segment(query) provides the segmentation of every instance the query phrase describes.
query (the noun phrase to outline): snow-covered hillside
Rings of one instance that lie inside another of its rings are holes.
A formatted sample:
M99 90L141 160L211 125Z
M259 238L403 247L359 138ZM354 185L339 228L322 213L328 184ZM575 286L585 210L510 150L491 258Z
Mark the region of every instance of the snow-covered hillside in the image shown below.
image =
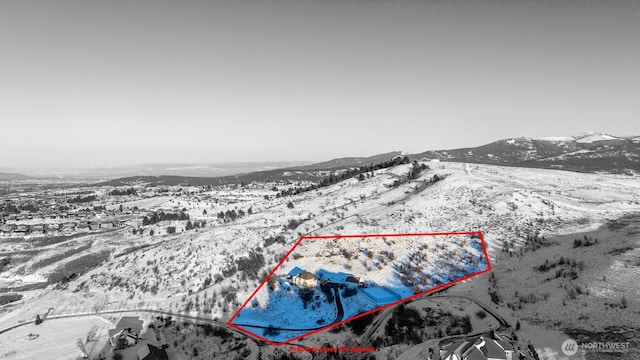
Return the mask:
M235 311L301 235L447 232L454 231L483 231L490 258L494 260L505 242L518 246L526 237L534 234L549 235L592 229L627 212L640 211L640 183L635 176L578 173L574 172L443 162L426 162L431 168L412 180L402 182L411 168L411 163L380 170L363 180L349 179L327 187L285 198L273 198L271 188L244 187L210 190L217 202L205 202L192 199L174 199L175 206L185 207L192 217L207 219L206 227L170 235L143 236L119 232L104 236L93 244L92 252L111 245L123 247L103 265L74 279L66 289L34 293L24 305L0 317L0 327L45 311L51 307L58 309L91 309L95 303L106 303L105 308L130 308L142 305L225 319ZM221 222L215 214L221 211L252 208L252 213L230 222ZM21 275L10 269L1 276L12 277ZM433 183L434 175L442 180ZM202 216L204 209L211 215Z

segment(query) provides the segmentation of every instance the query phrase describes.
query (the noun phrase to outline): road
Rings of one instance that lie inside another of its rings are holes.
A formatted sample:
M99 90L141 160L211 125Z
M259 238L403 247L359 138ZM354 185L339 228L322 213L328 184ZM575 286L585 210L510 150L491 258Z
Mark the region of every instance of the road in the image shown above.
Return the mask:
M459 298L467 300L477 305L496 319L500 323L500 327L512 327L509 323L489 305L475 298L464 295L435 295L416 298L404 303L406 305L416 301L423 300L426 298ZM382 312L381 311L369 327L360 338L360 342L366 339L370 339L373 334L377 331L382 324L392 312L395 307L385 308ZM490 330L490 329L481 331L484 332ZM469 334L465 334L466 337Z
M337 310L337 314L336 318L333 323L341 322L344 316L344 311L338 289L337 287L333 287L335 298Z

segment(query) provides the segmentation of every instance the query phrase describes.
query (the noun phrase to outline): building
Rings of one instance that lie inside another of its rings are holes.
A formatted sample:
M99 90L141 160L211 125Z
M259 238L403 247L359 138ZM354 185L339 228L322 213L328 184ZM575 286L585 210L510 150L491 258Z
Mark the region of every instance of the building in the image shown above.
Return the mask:
M296 266L291 270L289 272L287 276L287 277L291 279L292 278L301 274L305 272L304 270Z
M509 341L491 331L483 335L471 338L455 340L443 347L440 351L440 358L443 360L507 360L532 359L529 355L516 350Z
M361 279L351 275L345 277L344 283L348 289L356 289L359 287L364 287L364 283Z
M319 278L313 274L307 271L304 271L304 272L298 275L292 277L292 283L296 285L305 287L310 288L316 288L319 284Z
M138 342L138 334L132 331L128 329L122 329L119 331L112 334L110 333L109 341L113 349L121 349L133 346Z
M369 287L361 288L360 292L376 303L379 306L386 305L392 303L401 299L402 297L398 294L391 290L384 287L376 286L371 286Z
M122 317L117 324L115 329L111 329L108 331L109 335L109 341L112 348L117 349L125 348L136 344L142 329L143 321L138 319L137 317Z

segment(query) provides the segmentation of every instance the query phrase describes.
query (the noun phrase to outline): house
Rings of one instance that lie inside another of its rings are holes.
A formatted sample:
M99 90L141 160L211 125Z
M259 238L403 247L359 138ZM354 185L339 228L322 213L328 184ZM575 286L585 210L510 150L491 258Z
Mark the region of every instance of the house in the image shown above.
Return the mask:
M137 317L122 317L117 324L115 329L111 329L108 331L110 344L115 349L128 347L135 345L142 330L143 321L138 319Z
M31 229L32 233L39 234L47 233L46 232L44 224L34 224L36 225L32 225Z
M305 272L304 270L296 266L291 270L289 272L287 276L290 279L301 274Z
M298 275L292 277L292 282L296 285L310 288L314 288L318 286L319 282L319 278L313 274L307 271L304 271L304 272Z
M159 348L153 345L148 344L142 347L137 350L138 360L168 360L168 357L164 348Z
M361 279L351 275L350 275L345 278L344 283L348 289L356 289L359 287L364 287L364 283Z
M440 358L443 360L515 360L519 358L519 355L516 355L514 347L506 340L491 331L483 335L463 340L457 340L450 343L440 350Z
M112 330L109 331L109 340L112 348L117 349L122 349L133 346L137 343L138 339L138 334L130 330L130 328L122 329L112 334Z

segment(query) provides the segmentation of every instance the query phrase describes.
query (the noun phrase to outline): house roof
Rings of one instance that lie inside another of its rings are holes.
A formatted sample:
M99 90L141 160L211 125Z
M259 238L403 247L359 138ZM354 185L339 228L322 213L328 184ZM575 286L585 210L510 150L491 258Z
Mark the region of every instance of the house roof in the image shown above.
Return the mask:
M164 349L159 348L153 345L148 344L142 347L137 350L139 360L168 360L168 357Z
M463 356L467 360L486 360L487 358L478 348L474 346Z
M288 275L292 277L297 276L305 272L304 270L296 266L290 271L289 271Z
M466 342L461 340L457 340L453 342L448 344L449 345L444 346L443 350L448 354L450 354L454 353L455 350Z
M505 350L509 350L513 351L514 349L514 348L509 342L502 340L495 340L495 341L499 346Z
M495 342L495 340L487 338L484 338L485 342L484 347L483 345L482 349L485 354L487 358L504 359L506 360L506 354L504 350Z
M142 329L143 321L139 319L136 317L122 317L116 326L116 330L118 331L122 329L132 328L131 329L131 331L135 332L139 335Z
M317 280L318 278L317 276L307 271L306 271L299 275L299 276L301 279L308 280Z
M130 337L134 340L138 338L132 334L125 329L122 329L118 331L117 329L113 329L109 330L109 337L115 340L122 338Z

